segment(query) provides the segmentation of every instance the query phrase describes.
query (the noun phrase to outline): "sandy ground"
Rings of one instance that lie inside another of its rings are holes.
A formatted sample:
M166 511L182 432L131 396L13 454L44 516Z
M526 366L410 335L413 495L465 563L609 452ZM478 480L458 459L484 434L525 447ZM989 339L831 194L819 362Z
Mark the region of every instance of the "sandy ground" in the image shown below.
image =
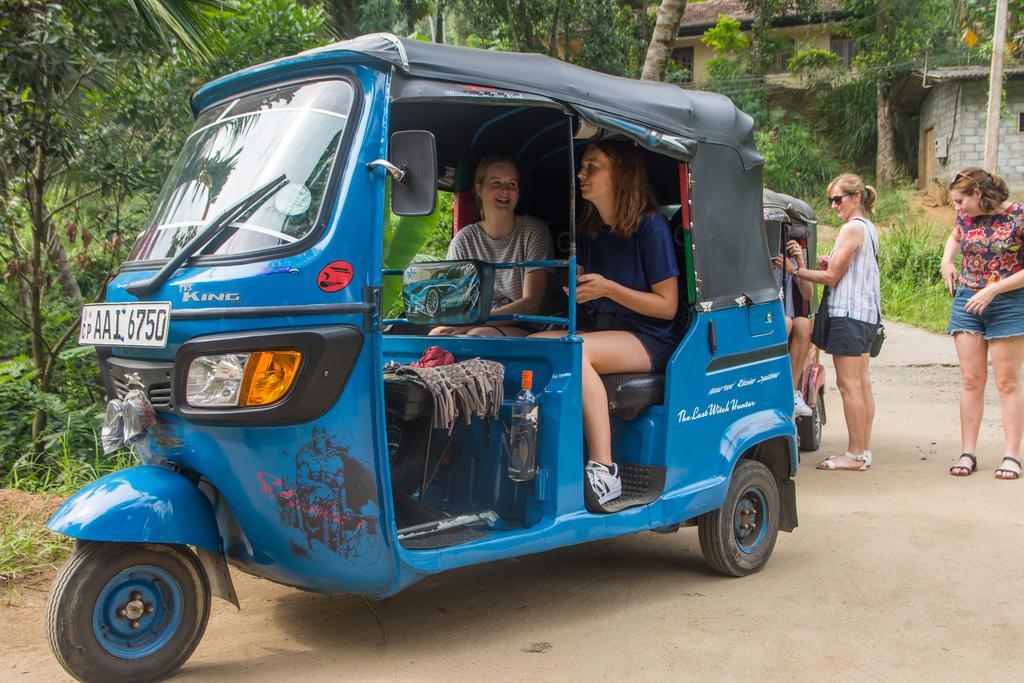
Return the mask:
M873 445L876 461L870 472L818 472L811 466L819 454L807 454L798 479L799 529L781 535L773 557L763 572L743 579L723 579L705 568L693 528L669 536L648 533L456 571L426 581L376 606L383 628L360 597L317 597L235 573L243 612L217 600L205 638L177 678L197 681L362 680L707 680L752 678L778 680L1021 680L1024 675L1021 569L1024 553L1024 482L998 482L991 476L1002 447L993 386L979 454L982 470L968 479L952 479L946 471L959 450L957 409L958 373L950 340L897 324L889 324L890 338L873 372L879 409ZM46 646L43 623L46 582L18 589L15 608L0 603L0 680L31 681L63 680L61 671ZM821 454L835 453L845 446L845 429L829 363L828 403L831 415Z

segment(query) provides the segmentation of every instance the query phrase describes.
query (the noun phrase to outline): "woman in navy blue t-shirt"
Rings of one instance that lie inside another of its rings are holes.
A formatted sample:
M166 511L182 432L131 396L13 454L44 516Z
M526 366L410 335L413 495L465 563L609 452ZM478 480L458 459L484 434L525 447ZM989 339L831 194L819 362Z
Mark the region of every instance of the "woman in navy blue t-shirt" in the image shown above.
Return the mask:
M678 270L670 228L658 209L639 150L629 142L593 141L586 149L578 175L582 197L587 201L581 221L578 255L582 273L577 277L578 324L583 340L583 427L588 450L586 501L592 510L601 511L603 505L621 496L621 478L611 456L611 435L607 395L600 374L662 372L680 339L675 321L678 305ZM558 336L562 333L541 333L545 336Z

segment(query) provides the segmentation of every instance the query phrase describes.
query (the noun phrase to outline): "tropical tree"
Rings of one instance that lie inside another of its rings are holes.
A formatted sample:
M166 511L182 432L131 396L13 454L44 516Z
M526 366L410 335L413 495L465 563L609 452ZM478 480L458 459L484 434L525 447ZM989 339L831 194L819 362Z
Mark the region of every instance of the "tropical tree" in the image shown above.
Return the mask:
M794 11L806 14L817 10L819 6L818 0L742 0L743 7L752 14L752 22L750 34L750 68L752 76L760 78L766 73L770 42L769 29L776 18L782 16L788 11Z
M446 0L449 20L447 37L455 43L479 48L545 53L585 67L617 75L637 77L640 73L654 24L653 4L647 0Z
M417 22L428 16L435 7L443 11L444 7L444 0L436 0L432 3L425 0L323 0L319 3L325 11L331 31L339 38L350 38L367 33L396 31L408 35L415 32Z
M876 101L876 141L875 162L876 182L883 187L892 187L897 175L896 133L897 128L892 99L895 87L911 70L920 66L927 51L940 54L950 52L953 38L950 28L954 23L955 8L946 0L921 0L913 4L888 0L846 0L846 7L852 18L845 23L847 32L858 39L860 54L855 63L855 79L873 85Z
M22 202L31 228L24 234L6 222L8 275L16 280L17 308L4 304L6 312L26 329L37 389L44 392L50 389L60 352L77 328L77 311L84 302L74 268L56 222L64 212L101 190L98 184L74 183L74 166L90 96L100 91L111 75L111 68L124 51L143 47L142 33L155 33L167 43L208 56L213 35L201 9L215 4L206 0L187 2L183 0L132 0L126 3L102 2L96 5L41 3L30 0L3 0L0 4L0 71L4 76L2 103L4 140L0 148L4 205L16 194ZM55 321L44 300L55 277L72 312ZM36 444L46 422L46 412L38 410L33 419L32 434Z
M124 234L137 231L191 121L186 95L211 77L324 42L322 9L297 9L295 0L244 0L240 3L205 0L104 0L98 3L42 3L35 0L0 0L0 258L4 263L6 294L0 304L2 354L11 358L25 345L34 395L47 396L67 367L65 348L76 332L82 303L102 294L104 283L124 255ZM35 450L59 400L36 401L31 433ZM262 22L255 32L238 29Z
M657 12L657 19L645 59L641 77L642 80L664 80L681 21L684 15L687 0L662 0Z

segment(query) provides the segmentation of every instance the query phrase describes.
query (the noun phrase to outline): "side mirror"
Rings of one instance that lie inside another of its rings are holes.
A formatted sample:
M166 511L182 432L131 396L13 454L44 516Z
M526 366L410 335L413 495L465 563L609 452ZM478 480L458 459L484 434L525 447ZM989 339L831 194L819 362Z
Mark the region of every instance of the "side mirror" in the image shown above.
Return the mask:
M367 165L371 169L379 166L386 168L393 179L391 190L391 208L393 213L400 216L426 216L434 212L436 204L437 184L437 163L436 142L432 132L420 130L397 131L392 134L390 144L390 161L377 160Z
M472 325L486 321L490 314L494 282L494 268L492 264L479 261L442 261L410 264L405 270L403 276L402 298L405 309L405 317L412 323L422 325Z

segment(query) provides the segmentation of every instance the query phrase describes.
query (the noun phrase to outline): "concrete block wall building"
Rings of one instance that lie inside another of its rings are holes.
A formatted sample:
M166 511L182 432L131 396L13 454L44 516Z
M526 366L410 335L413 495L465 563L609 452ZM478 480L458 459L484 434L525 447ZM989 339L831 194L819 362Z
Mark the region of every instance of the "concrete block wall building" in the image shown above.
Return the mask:
M956 171L964 166L983 166L984 157L988 87L988 68L984 66L931 69L926 74L915 72L900 94L904 109L909 109L917 101L920 114L918 184L920 189L947 185ZM1024 66L1007 67L999 134L998 173L1004 176L1015 196L1024 195Z

